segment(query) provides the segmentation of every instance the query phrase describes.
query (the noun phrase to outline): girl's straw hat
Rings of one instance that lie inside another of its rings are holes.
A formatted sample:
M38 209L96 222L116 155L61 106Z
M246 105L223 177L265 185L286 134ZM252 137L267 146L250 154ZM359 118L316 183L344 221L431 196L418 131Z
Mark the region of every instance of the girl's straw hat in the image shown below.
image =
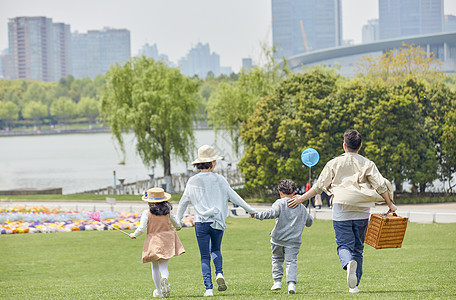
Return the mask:
M170 199L171 199L171 195L169 193L163 192L165 191L161 188L155 187L157 188L152 188L148 190L142 198L142 200L147 202L156 203L167 201Z
M201 163L210 162L214 161L218 159L223 159L223 157L216 155L213 147L208 145L202 145L198 150L198 158L191 164Z

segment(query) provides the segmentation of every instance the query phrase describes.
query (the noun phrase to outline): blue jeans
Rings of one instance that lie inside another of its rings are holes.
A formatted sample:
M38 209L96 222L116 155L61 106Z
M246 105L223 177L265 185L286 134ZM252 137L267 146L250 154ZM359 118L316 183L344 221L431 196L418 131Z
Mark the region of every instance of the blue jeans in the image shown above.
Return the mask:
M346 271L346 266L351 260L355 260L357 263L357 268L356 273L358 282L357 283L358 287L363 271L362 271L364 240L368 224L368 219L360 219L362 220L333 221L333 226L335 231L335 235L337 246L337 252L342 266Z
M216 271L216 274L223 273L222 266L221 243L223 235L223 230L213 229L210 225L213 223L195 222L195 231L198 244L200 252L201 260L201 268L204 282L206 289L212 289L213 287L211 275L211 268L210 261L212 256Z

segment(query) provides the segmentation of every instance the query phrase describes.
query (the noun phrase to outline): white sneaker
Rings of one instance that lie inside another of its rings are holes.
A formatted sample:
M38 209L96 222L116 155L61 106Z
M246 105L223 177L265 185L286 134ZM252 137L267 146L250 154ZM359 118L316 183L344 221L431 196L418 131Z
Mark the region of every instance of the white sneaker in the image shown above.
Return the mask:
M212 296L213 296L213 290L211 289L207 289L203 296L205 297Z
M217 275L216 280L218 287L218 291L225 291L227 288L227 286L224 278L222 274L220 273L218 274Z
M289 282L288 285L288 294L294 294L296 293L296 289L295 284L294 282Z
M165 277L163 277L160 282L161 290L163 297L168 298L170 295L170 287L168 281L169 280Z
M358 287L354 287L356 288L349 288L349 292L352 293L359 293L359 291Z
M357 277L356 273L357 267L357 263L354 259L347 264L347 283L349 287L349 288L353 289L356 287L357 283Z
M153 292L153 297L163 297L162 293L155 289Z
M280 281L276 281L271 288L272 291L276 290L280 290L281 288L281 283Z

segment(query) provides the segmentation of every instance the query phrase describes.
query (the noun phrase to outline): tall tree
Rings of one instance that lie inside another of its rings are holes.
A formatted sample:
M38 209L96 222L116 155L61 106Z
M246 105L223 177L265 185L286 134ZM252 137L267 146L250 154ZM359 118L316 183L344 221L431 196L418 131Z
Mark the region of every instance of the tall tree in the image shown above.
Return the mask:
M77 110L79 115L87 118L89 122L89 128L91 128L91 125L99 115L99 103L93 98L86 97L82 97L78 103L77 106Z
M9 128L9 124L13 121L18 119L19 111L19 110L18 106L14 103L10 101L0 101L0 121L2 121L3 122L5 127Z
M444 118L444 122L442 138L442 151L443 161L441 165L442 169L441 171L445 177L448 181L449 188L447 189L451 192L456 185L455 181L451 181L456 174L456 111L453 107L456 107L456 97L454 93L450 103L453 109L447 112Z
M134 58L122 66L118 65L112 67L106 74L106 91L102 100L102 114L108 120L114 134L123 150L123 141L122 134L132 129L137 139L137 144L136 148L145 165L150 166L158 160L162 160L168 191L173 192L171 177L171 159L172 155L179 157L186 161L190 159L189 154L193 148L194 141L193 132L193 124L198 104L198 91L199 85L198 81L189 78L181 74L179 69L169 67L161 61L157 61L144 57Z
M331 123L332 118L336 121L341 114L335 116L333 110L334 98L330 95L336 91L338 77L335 72L319 68L314 68L305 73L294 75L280 83L272 95L259 100L253 113L241 131L241 135L245 146L244 155L239 165L241 170L245 176L245 186L251 189L269 192L276 186L278 180L282 178L291 178L303 186L308 178L307 170L304 170L300 157L301 153L305 148L312 147L319 151L323 162L328 160L341 152L341 135L337 133L339 123ZM321 163L313 169L315 174L321 170L325 163Z
M45 104L42 103L38 101L32 101L27 103L26 103L23 109L22 110L22 114L25 119L29 119L33 120L34 124L34 126L38 126L38 129L40 124L40 120L48 116L48 110Z
M67 97L61 97L59 98L54 100L51 105L50 108L50 114L58 120L60 124L65 124L65 122L75 116L77 107L76 105L71 98Z
M369 56L365 56L357 62L357 75L360 77L379 78L388 83L395 84L402 82L407 81L410 76L416 79L424 79L433 81L437 79L441 79L444 75L439 70L441 63L437 60L432 52L429 54L419 46L412 45L408 45L404 43L401 48L388 50L382 55L375 58Z

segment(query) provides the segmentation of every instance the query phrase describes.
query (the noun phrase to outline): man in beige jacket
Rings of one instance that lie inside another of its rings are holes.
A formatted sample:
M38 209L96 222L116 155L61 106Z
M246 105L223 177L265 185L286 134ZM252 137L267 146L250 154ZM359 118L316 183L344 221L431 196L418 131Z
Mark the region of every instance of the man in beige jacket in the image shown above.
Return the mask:
M396 211L396 207L392 202L392 191L390 183L382 176L373 162L357 153L362 146L360 133L355 130L349 130L344 133L344 141L343 146L345 153L331 160L326 164L315 185L307 192L288 201L289 207L294 207L326 189L333 194L333 224L337 246L337 252L343 268L347 273L347 283L349 287L349 292L354 293L359 292L358 286L362 275L362 269L364 241L370 214L370 207L375 206L375 202L385 201L392 212Z

